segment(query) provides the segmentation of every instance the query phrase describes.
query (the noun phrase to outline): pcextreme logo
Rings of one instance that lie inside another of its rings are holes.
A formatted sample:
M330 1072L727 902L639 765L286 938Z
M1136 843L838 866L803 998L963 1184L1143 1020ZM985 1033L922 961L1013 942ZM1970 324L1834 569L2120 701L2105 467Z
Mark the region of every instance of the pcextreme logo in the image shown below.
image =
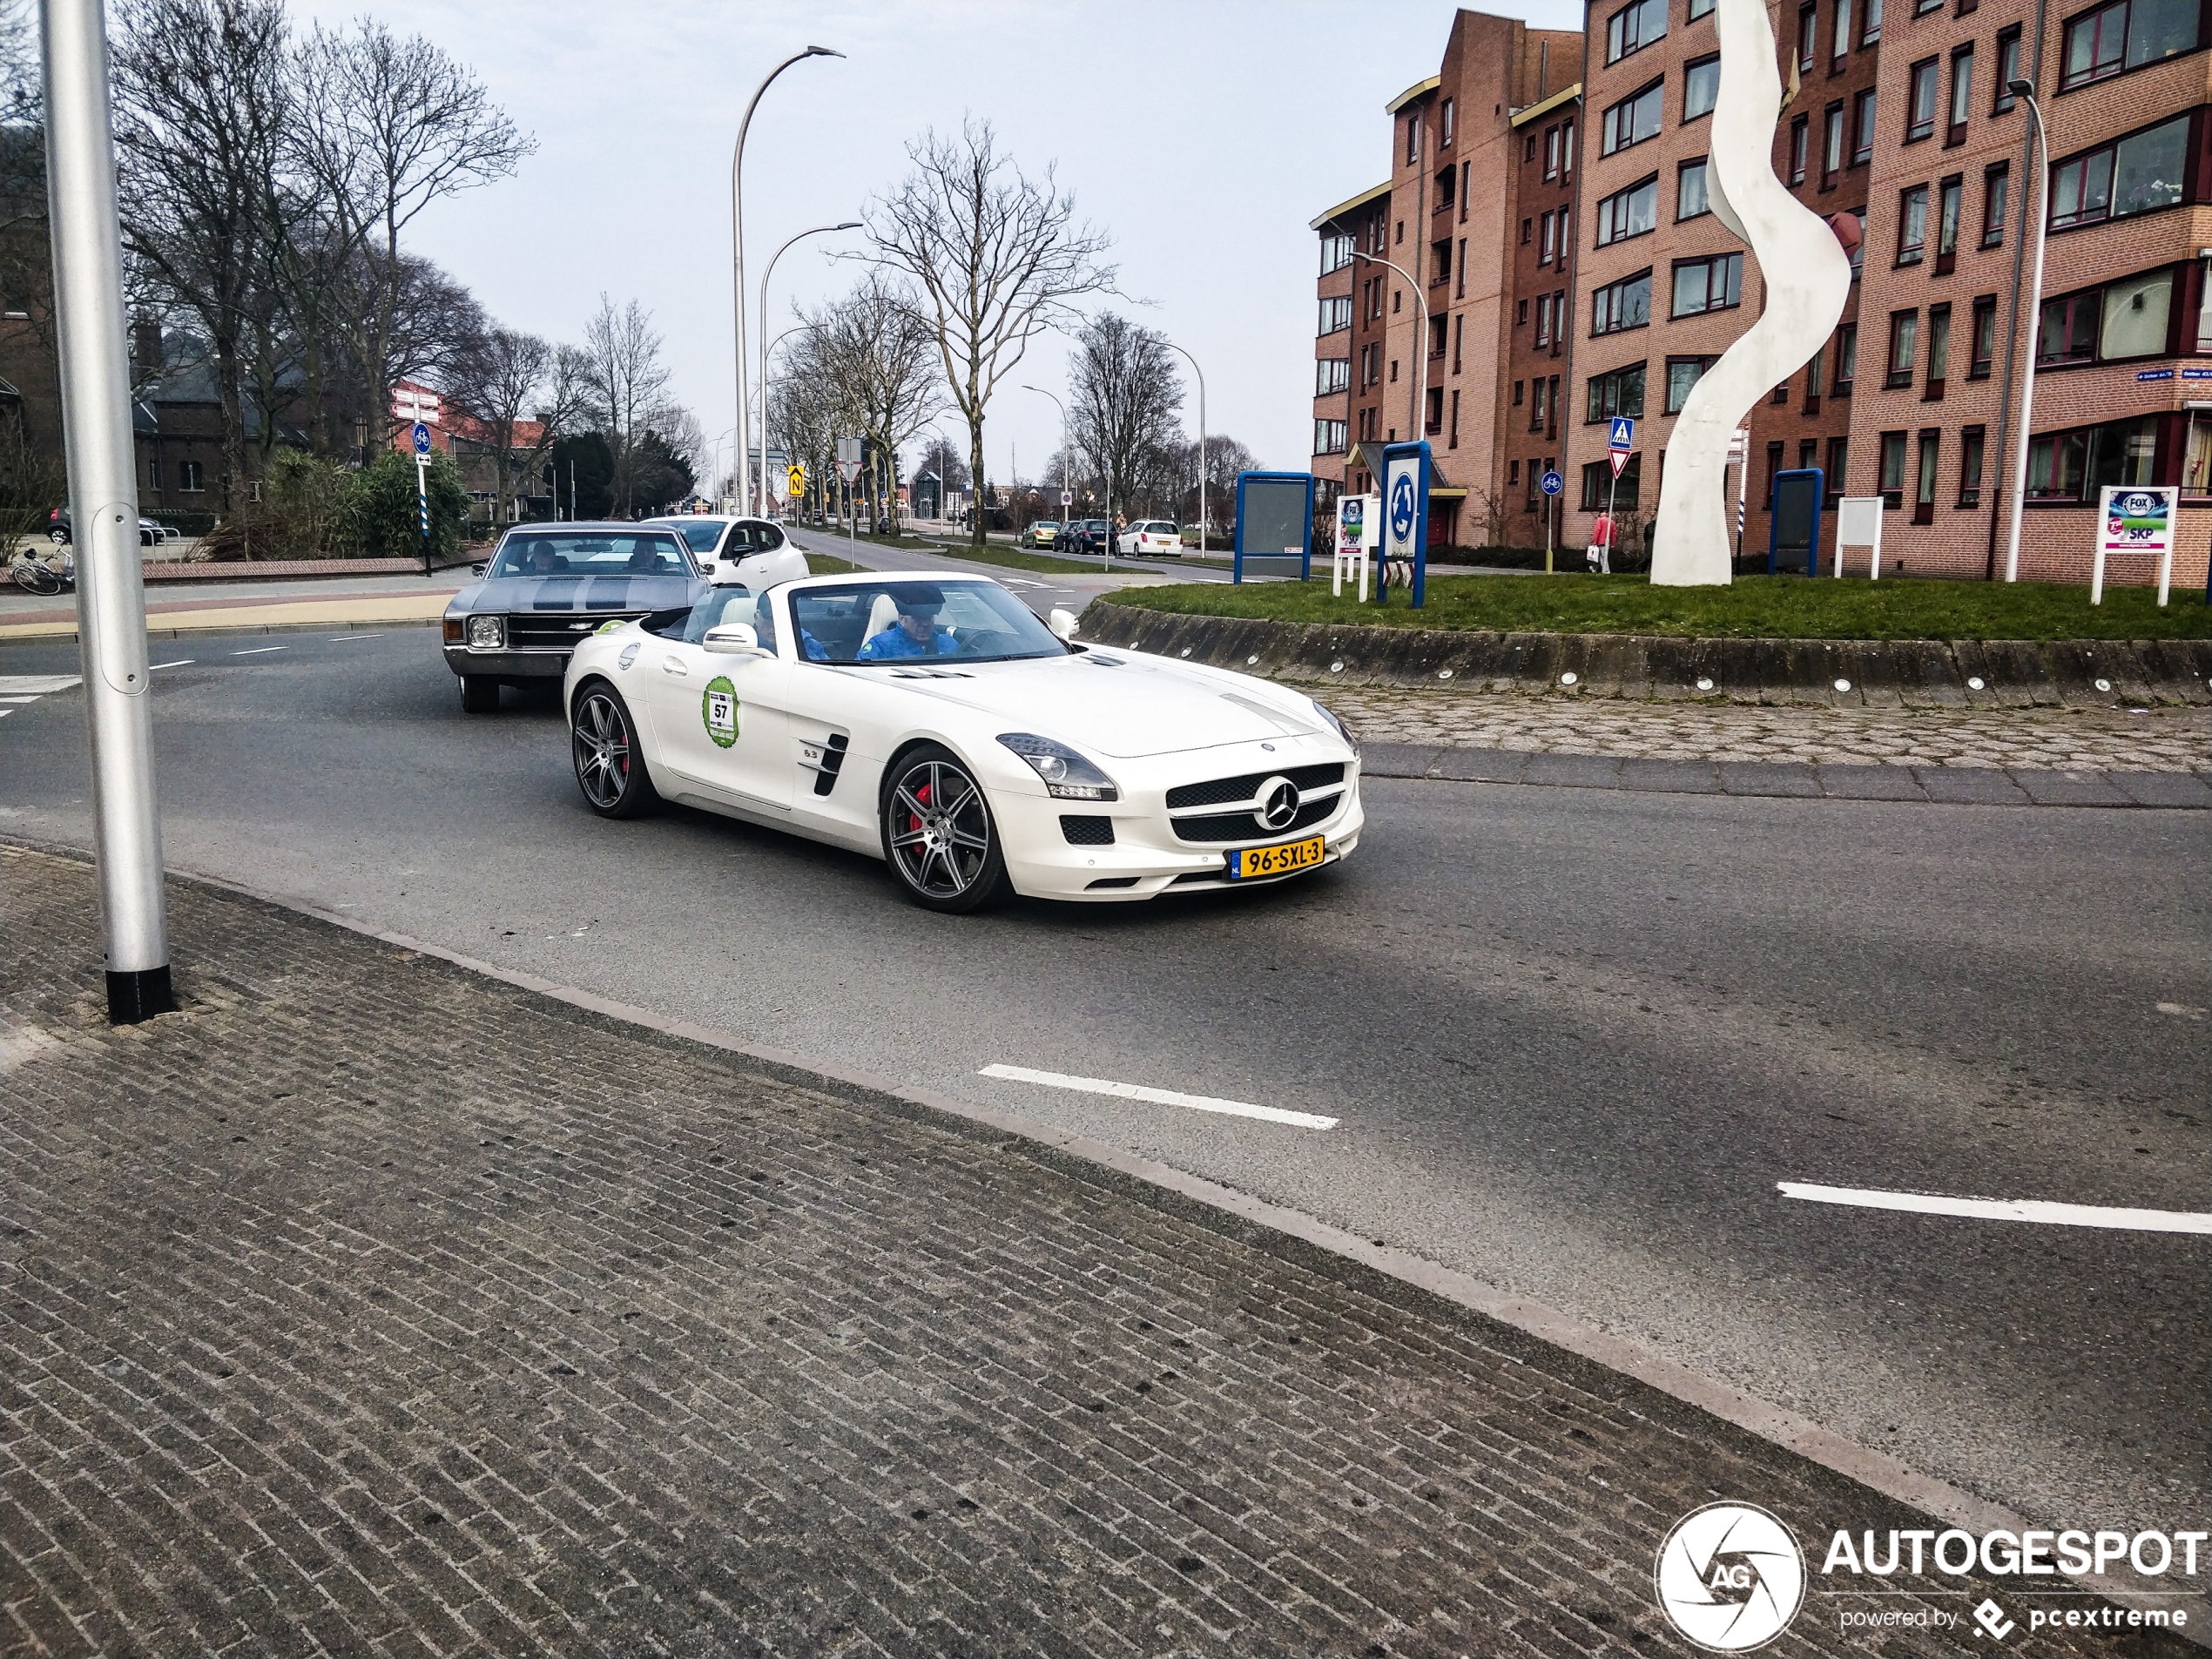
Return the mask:
M1753 1506L1718 1501L1696 1509L1676 1522L1660 1547L1655 1567L1655 1588L1661 1608L1678 1632L1696 1647L1716 1653L1743 1653L1764 1646L1786 1630L1799 1610L1806 1590L1804 1555L1787 1527L1770 1513Z

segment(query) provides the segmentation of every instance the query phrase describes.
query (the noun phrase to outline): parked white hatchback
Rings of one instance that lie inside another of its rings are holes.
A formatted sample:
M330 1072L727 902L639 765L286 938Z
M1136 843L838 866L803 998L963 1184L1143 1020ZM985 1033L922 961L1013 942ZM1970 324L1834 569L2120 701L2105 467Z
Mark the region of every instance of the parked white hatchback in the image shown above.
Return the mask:
M969 912L1008 893L1089 902L1149 899L1167 891L1251 886L1322 869L1353 852L1363 827L1357 752L1337 718L1302 692L1224 670L1072 642L1075 618L1056 611L1050 627L996 581L919 571L817 577L759 590L725 578L693 605L607 629L577 648L564 685L576 775L587 805L602 817L628 818L665 799L881 857L914 902L945 912Z
M1180 556L1183 551L1180 529L1169 521L1144 521L1131 523L1116 536L1116 552L1123 556Z
M774 521L759 517L703 515L675 515L644 522L676 529L683 536L702 573L712 579L727 566L737 577L759 589L777 582L803 578L810 573L805 556Z

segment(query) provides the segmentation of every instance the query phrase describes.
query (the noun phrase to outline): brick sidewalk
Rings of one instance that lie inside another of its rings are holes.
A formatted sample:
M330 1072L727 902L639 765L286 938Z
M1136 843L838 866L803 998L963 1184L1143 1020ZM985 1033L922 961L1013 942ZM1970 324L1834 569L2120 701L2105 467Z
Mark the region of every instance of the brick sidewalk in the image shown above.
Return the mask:
M1764 1504L1813 1548L1831 1527L1912 1527L1898 1506L1642 1386L1399 1284L1024 1142L857 1090L838 1095L293 914L179 881L170 887L184 1012L123 1032L103 1023L92 879L83 866L0 846L0 987L10 1178L0 1352L5 1648L10 1653L1278 1655L1688 1653L1652 1604L1653 1550L1677 1516L1718 1496ZM1973 1639L1897 1629L1845 1640L1831 1602L1810 1607L1770 1653L1960 1654ZM2150 1654L2170 1647L2038 1640L2030 1651ZM1892 1595L1877 1608L1971 1607Z

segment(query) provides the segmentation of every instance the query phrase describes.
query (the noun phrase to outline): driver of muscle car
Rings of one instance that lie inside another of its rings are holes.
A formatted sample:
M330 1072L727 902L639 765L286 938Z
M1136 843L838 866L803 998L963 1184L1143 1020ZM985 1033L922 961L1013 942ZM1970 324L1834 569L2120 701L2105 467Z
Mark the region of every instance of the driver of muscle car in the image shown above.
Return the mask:
M855 655L855 661L878 661L950 654L958 648L955 635L935 625L943 604L942 591L932 583L903 583L886 590L898 609L894 624L867 639Z

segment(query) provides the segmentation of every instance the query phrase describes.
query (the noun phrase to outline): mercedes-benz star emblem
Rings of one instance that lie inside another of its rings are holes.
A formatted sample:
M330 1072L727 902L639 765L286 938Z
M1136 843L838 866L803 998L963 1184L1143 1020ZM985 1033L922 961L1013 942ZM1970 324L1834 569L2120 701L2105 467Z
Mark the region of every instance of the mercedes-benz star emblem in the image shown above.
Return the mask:
M1262 829L1278 831L1289 827L1297 816L1301 801L1301 795L1298 786L1286 778L1277 776L1264 781L1258 792L1258 806L1253 816Z

